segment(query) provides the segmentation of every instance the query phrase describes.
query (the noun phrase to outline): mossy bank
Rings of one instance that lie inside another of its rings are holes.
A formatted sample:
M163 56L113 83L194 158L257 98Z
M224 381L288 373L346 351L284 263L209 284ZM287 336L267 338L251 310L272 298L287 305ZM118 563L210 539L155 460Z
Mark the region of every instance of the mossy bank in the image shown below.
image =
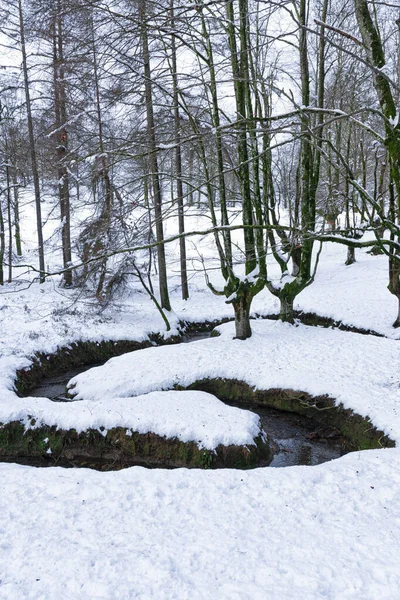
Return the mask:
M151 433L142 434L125 428L117 427L107 431L91 429L80 433L73 429L65 430L44 425L36 426L34 420L27 429L22 423L14 421L0 426L0 460L40 466L88 467L102 470L119 469L135 465L172 468L178 467L215 468L231 467L244 469L269 464L272 456L268 441L264 436L258 436L251 445L242 446L231 445L227 446L219 445L214 451L198 447L194 442L183 442L176 438L167 438Z
M152 434L140 434L116 427L108 431L94 430L78 433L74 430L63 431L52 427L42 426L25 429L20 422L1 424L0 435L0 459L35 464L82 466L105 469L118 468L135 464L170 467L225 467L246 468L268 464L272 458L270 448L259 439L256 446L250 448L231 446L224 448L220 447L213 453L199 449L194 442L186 444L176 439L168 439ZM371 421L335 403L334 399L324 396L314 398L305 392L288 389L275 389L263 390L255 389L241 381L215 378L196 381L187 388L211 393L224 402L245 408L252 406L264 406L305 416L317 425L336 428L345 439L347 450L393 447L395 443L383 432L374 427ZM152 346L182 341L180 336L165 341L157 335L150 339L140 342L126 340L120 341L80 341L59 349L55 354L38 354L33 359L31 369L18 371L15 386L20 395L29 394L29 389L44 378L78 366L99 364L114 356ZM201 323L190 328L197 332L202 330ZM211 330L211 323L203 324L203 330Z

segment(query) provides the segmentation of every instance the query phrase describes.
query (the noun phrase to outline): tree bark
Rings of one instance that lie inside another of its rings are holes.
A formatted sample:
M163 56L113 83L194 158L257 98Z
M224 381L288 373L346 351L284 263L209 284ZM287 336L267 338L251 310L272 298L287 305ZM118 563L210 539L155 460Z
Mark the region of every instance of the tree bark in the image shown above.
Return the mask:
M248 141L246 119L247 115L246 102L246 95L249 87L248 48L247 22L248 16L248 0L239 0L238 4L239 18L239 51L237 46L235 30L235 20L233 0L228 0L226 5L227 15L227 23L232 71L234 82L236 110L238 123L237 128L238 176L241 188L243 224L251 226L254 222L253 217L251 183L249 164ZM257 264L254 231L251 227L244 229L245 270L246 274L252 272Z
M113 198L109 173L109 165L106 156L103 133L103 120L100 96L100 88L99 81L98 64L96 46L96 40L93 20L91 24L92 44L93 68L95 91L95 98L97 118L98 136L98 144L100 156L100 160L101 168L100 175L103 180L105 192L103 212L104 218L110 220L113 201Z
M22 0L18 0L18 7L20 31L20 37L22 57L25 96L26 104L28 132L32 169L35 197L36 215L38 244L39 266L39 277L40 283L44 283L45 279L45 270L44 247L42 226L41 205L41 199L38 166L36 152L36 145L34 133L30 94L25 37L25 32L22 5Z
M60 208L63 264L64 269L68 269L72 261L71 248L70 221L70 207L69 176L66 162L68 143L68 135L66 127L67 116L65 82L64 71L63 34L62 11L62 5L61 0L57 0L56 7L56 14L54 20L53 45L54 96L56 130L56 153L58 172L58 184ZM73 281L72 271L66 270L63 275L64 285L68 287L72 285Z
M162 213L162 196L159 175L155 129L152 88L150 61L147 26L146 21L146 0L140 0L139 9L139 18L141 26L141 38L144 69L145 100L146 104L147 124L147 128L149 148L149 164L151 173L154 202L156 237L159 244L157 250L158 261L159 279L160 302L163 309L170 311L171 309L168 290L166 261L165 252Z
M235 318L235 334L236 339L243 340L250 338L252 334L250 323L250 310L252 298L245 293L239 293L237 299L233 303Z
M1 200L0 201L0 285L4 285L4 273L3 269L5 249L5 236L4 221L2 209Z
M280 321L287 322L293 324L294 322L294 299L289 298L281 296L280 299Z
M23 256L22 255L21 235L20 228L20 223L19 200L19 196L17 176L16 169L15 165L12 169L13 190L14 202L13 208L14 210L15 240L17 257Z
M299 243L295 244L291 252L292 264L292 276L297 277L300 271L301 255L302 254L301 249L301 245L302 244Z
M400 326L400 295L399 293L398 300L398 315L394 323L393 322L393 327L395 328L399 328Z
M12 206L11 189L10 168L8 164L6 166L7 197L7 207L8 229L8 283L12 283L12 272L13 250L13 244L12 221Z
M356 262L355 253L355 248L350 246L347 249L347 258L345 264L347 266L354 264Z
M350 179L346 178L345 185L345 211L346 227L349 233L352 225L355 226L354 217L354 197L352 201L353 218L351 223L350 214L350 197L349 180ZM356 257L355 248L349 246L347 250L347 258L344 264L348 266L356 262ZM351 149L351 124L350 129L347 145L346 154L346 160L349 164Z
M183 192L182 171L181 140L181 133L178 90L178 83L175 34L174 0L170 0L171 36L171 52L174 110L175 148L175 172L177 192L178 214L178 221L179 233L183 234L185 230L184 217ZM179 242L180 246L180 259L181 289L182 299L186 301L189 297L187 270L186 249L185 237L181 237Z
M208 61L209 75L210 79L209 84L212 103L212 121L215 132L215 148L217 160L218 184L218 191L221 214L221 224L229 226L229 218L227 208L227 198L225 177L224 170L223 145L222 137L220 129L220 112L217 89L217 81L214 62L214 55L209 32L203 12L201 12L202 26L202 32L205 43ZM232 269L232 249L231 236L229 231L223 231L222 233L224 244L224 251L227 269Z
M103 119L100 94L100 87L95 29L95 25L92 13L90 23L91 45L91 50L93 65L94 95L95 107L97 122L98 154L96 158L96 168L93 177L92 187L94 203L99 205L98 215L94 230L94 236L91 249L94 254L104 251L108 248L113 204L114 201L109 171L109 164L106 152L103 135ZM104 285L106 280L108 260L104 256L97 264L97 273L98 277L95 295L99 302L103 302L107 294ZM103 184L104 190L99 185L99 193L97 187L99 182Z

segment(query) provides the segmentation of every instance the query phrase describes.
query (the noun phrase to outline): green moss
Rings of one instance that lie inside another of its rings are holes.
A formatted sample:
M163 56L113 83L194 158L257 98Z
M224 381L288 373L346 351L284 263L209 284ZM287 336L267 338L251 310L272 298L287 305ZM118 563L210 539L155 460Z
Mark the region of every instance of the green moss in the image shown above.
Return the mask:
M369 418L365 418L350 410L346 409L341 405L336 405L334 400L327 396L313 397L302 391L278 389L258 390L241 381L222 379L206 379L194 382L188 389L195 389L211 393L224 402L241 405L251 404L273 408L306 416L320 425L334 427L347 439L349 449L370 449L384 447L394 447L395 443L383 432L374 427Z
M226 467L246 468L269 463L272 457L268 444L259 439L250 449L242 446L218 447L215 453L199 449L195 443L183 443L176 439L170 440L151 434L127 433L124 428L114 428L105 435L93 429L80 434L73 429L65 431L45 426L37 427L33 417L26 432L22 423L15 422L0 426L0 458L38 464L58 464L74 466L89 466L103 469L120 468L134 464L171 467L180 466L207 468ZM394 442L386 435L374 427L369 420L334 404L334 400L326 396L314 398L302 391L276 389L256 390L240 380L208 379L194 382L188 389L202 390L213 394L226 403L244 406L249 404L265 406L306 416L319 424L336 428L348 441L348 449L363 449L395 446ZM31 369L17 372L16 386L20 393L26 392L40 380L58 371L96 362L103 362L113 356L151 346L152 342L167 343L160 338L140 343L129 341L111 342L79 342L52 355L36 355ZM194 331L210 331L218 322L191 325L187 329ZM321 324L321 318L311 314L300 314L300 318L308 324ZM332 326L331 322L327 319L323 326ZM181 341L178 336L172 342ZM175 389L185 389L178 385Z
M199 466L205 469L208 469L212 467L214 456L213 452L206 450L202 450L199 454Z
M184 443L176 438L169 439L152 433L142 434L121 428L113 428L106 433L91 429L78 434L75 429L63 430L54 427L42 426L27 430L20 421L0 425L0 459L31 463L33 459L40 464L56 464L66 466L89 466L100 469L119 468L140 464L151 466L178 467L197 467L201 468L220 467L245 468L257 465L260 455L265 461L272 456L266 442L247 448L239 446L219 447L213 452L201 449L193 442Z
M111 358L129 352L150 347L154 344L161 345L173 343L177 343L181 340L181 336L176 336L165 341L160 335L149 335L149 339L142 342L128 340L92 342L93 341L79 341L67 347L61 348L56 352L52 354L38 353L32 358L32 364L30 368L17 371L17 375L15 383L18 394L22 396L28 394L29 390L36 385L39 381L56 373L68 371L70 369L86 365L102 364Z
M218 330L215 329L211 331L210 337L213 338L220 337L221 334L220 333Z

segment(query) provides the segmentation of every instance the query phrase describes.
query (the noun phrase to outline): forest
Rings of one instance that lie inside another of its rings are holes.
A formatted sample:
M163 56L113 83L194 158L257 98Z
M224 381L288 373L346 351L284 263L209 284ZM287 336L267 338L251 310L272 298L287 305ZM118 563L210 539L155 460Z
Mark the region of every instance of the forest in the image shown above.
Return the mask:
M164 221L176 220L182 298L188 298L190 273L186 249L188 237L198 233L185 226L185 214L202 214L201 232L213 238L224 285L214 288L205 261L203 267L210 291L224 295L235 311L237 337L244 339L250 336L249 314L253 297L265 288L279 300L281 320L294 322L293 301L313 281L318 263L318 247L327 240L348 246L346 265L355 261L357 247L388 256L388 288L400 304L399 229L400 197L399 48L400 23L393 4L361 2L214 2L183 6L160 2L97 2L22 0L2 3L4 58L1 73L1 150L0 283L24 275L21 241L25 224L19 208L21 191L28 188L37 214L37 261L31 265L41 283L53 273L62 274L63 286L83 288L104 304L129 277L140 280L160 311L171 309ZM60 218L50 241L43 238L44 201ZM47 246L58 248L63 258L57 269L45 267Z
M397 600L400 587L400 209L400 0L113 0L0 0L0 482L0 598L19 599L314 600Z

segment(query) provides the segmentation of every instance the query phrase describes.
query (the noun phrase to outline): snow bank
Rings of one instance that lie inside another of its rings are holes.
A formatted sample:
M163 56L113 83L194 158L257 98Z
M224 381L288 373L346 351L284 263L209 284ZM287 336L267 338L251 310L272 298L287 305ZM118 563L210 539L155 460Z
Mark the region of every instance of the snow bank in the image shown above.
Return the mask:
M132 284L132 290L123 297L115 300L107 309L100 311L95 298L78 298L76 290L59 289L57 280L49 280L43 286L16 283L0 286L0 308L2 320L2 334L0 338L0 356L28 357L37 352L53 353L59 348L77 341L129 340L142 341L148 339L149 333L164 332L165 325L148 296ZM315 282L296 298L295 308L335 319L351 326L373 330L393 338L400 338L400 330L391 326L397 314L397 299L387 291L387 257L373 256L357 252L357 263L347 268L344 264L346 250L334 244L327 244L324 248ZM180 289L171 290L171 302L176 314L173 318L172 326L176 325L176 317L189 322L233 318L232 306L225 303L225 297L214 296L206 287L202 272L191 277L191 297L187 302L180 299ZM279 312L279 302L266 289L253 299L252 312L264 315ZM223 286L221 278L213 272L213 282L218 288Z
M31 398L19 403L19 411L15 403L11 416L4 404L0 404L0 421L21 420L29 428L31 419L35 418L35 428L41 425L56 426L63 430L74 429L79 433L90 429L102 429L102 433L114 427L123 427L142 434L151 432L169 438L175 437L184 442L194 441L198 447L213 450L219 445L252 445L260 432L259 416L251 412L226 405L210 394L196 391L171 391L167 392L155 392L133 398L104 398L96 402L56 403L44 398Z
M323 250L315 282L301 293L297 300L298 308L308 312L313 312L358 328L375 331L393 339L400 339L400 329L394 329L392 325L397 315L398 301L387 289L388 281L388 261L386 256L372 256L356 250L357 263L349 266L344 265L347 249L333 244L327 244Z
M395 449L354 453L317 467L290 467L286 469L258 469L251 471L148 470L138 467L110 473L71 469L39 469L0 464L2 491L0 497L0 597L5 600L36 599L56 600L76 598L112 600L116 598L171 600L358 600L395 599L399 597L400 575L398 560L400 553L400 453Z
M187 345L183 344L140 350L109 360L105 365L92 369L73 378L70 383L77 398L92 401L107 398L132 396L162 389L171 389L176 384L185 387L200 379L211 378L239 379L259 389L286 388L304 391L314 396L326 394L365 417L369 416L375 425L386 432L393 439L400 443L400 347L398 341L322 328L290 325L272 321L255 321L253 325L253 335L248 341L233 340L234 330L232 323L220 326L221 337L203 340Z
M241 471L148 470L137 467L114 473L100 473L88 470L38 469L0 463L0 597L5 600L36 599L57 600L84 599L237 600L394 600L400 596L400 453L398 449L356 452L321 466ZM193 378L219 376L239 378L257 387L295 387L313 394L327 393L361 414L370 416L375 424L400 442L399 397L400 350L398 342L315 328L290 328L277 323L254 323L254 337L246 342L233 341L231 327L222 328L222 338L187 345L138 352L106 367L110 390L89 379L79 379L78 388L88 399L71 406L34 398L19 399L12 388L16 369L27 367L34 352L54 352L57 348L80 339L145 339L148 333L163 330L163 323L149 299L136 288L101 313L89 297L77 304L73 290L61 290L50 281L41 286L4 285L1 292L2 335L0 339L0 421L36 416L71 428L84 421L102 425L122 423L126 415L117 407L119 387L129 396L191 382ZM297 297L296 307L398 338L400 333L390 327L397 313L396 300L387 290L387 259L358 252L356 265L344 267L346 249L329 244L324 247L315 283ZM180 318L195 321L232 316L232 308L207 291L201 274L191 278L191 300L181 302L178 291L171 293L173 307ZM265 291L254 299L253 310L262 314L278 311L278 301ZM204 244L187 248L196 261L199 252L212 261L216 251L210 242L209 252ZM170 258L178 260L178 243L166 249ZM123 378L118 382L113 371L114 366ZM222 284L213 270L213 284ZM124 411L132 399L123 399Z

